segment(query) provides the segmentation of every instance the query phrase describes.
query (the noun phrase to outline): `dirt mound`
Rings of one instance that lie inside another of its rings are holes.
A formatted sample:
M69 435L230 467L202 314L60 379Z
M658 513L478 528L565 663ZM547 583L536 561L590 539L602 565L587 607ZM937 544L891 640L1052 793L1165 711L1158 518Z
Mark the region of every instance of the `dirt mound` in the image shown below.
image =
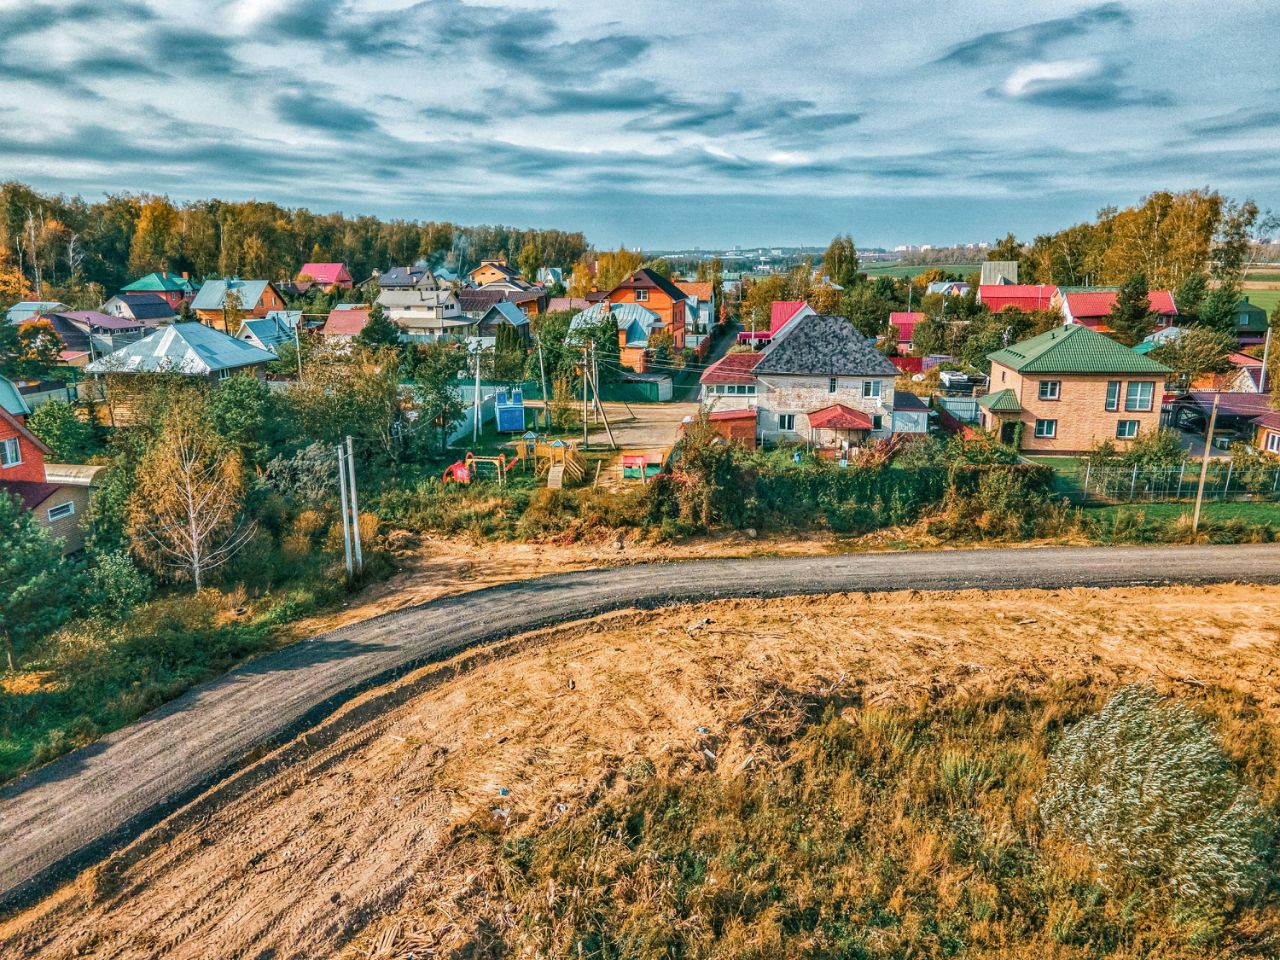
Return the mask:
M958 692L1014 691L1087 681L1106 687L1138 678L1187 691L1206 684L1247 694L1271 722L1280 720L1280 595L1259 587L1231 587L986 593L847 595L767 601L737 600L644 613L625 612L528 636L421 670L400 682L408 699L383 715L352 726L363 701L358 699L327 724L283 748L293 762L282 766L270 755L36 906L0 925L0 955L49 957L368 956L443 956L476 922L465 910L491 865L476 862L456 839L461 826L481 819L548 824L585 808L625 785L629 772L649 766L671 774L711 768L731 774L767 769L776 760L767 750L801 723L807 702L844 690L868 705L923 702Z

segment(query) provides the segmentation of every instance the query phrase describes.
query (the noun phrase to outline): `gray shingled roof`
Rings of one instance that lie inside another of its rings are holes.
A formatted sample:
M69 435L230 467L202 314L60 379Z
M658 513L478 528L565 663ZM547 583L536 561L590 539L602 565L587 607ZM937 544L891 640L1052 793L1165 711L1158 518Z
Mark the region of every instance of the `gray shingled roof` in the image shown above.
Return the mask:
M829 375L896 377L898 369L877 350L873 342L859 333L845 317L815 314L797 319L783 336L774 340L755 369L755 374Z

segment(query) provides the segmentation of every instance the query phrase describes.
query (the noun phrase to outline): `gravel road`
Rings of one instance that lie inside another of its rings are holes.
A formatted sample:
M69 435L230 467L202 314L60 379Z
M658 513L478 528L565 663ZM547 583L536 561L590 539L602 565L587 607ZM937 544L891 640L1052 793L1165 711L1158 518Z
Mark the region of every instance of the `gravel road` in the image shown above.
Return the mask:
M736 596L776 596L852 591L1052 588L1214 582L1280 583L1280 546L1006 549L768 559L713 560L640 565L556 575L485 589L381 616L291 645L196 688L130 726L55 761L0 790L0 909L31 901L82 866L124 842L236 768L247 755L296 734L358 692L401 675L424 662L474 644L627 606L650 607Z

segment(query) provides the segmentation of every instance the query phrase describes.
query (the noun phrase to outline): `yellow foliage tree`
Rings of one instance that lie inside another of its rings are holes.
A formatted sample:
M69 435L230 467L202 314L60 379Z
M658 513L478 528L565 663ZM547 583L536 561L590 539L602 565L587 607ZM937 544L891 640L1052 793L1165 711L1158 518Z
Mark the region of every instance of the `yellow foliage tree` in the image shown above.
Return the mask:
M137 485L130 502L129 531L138 557L156 572L190 580L199 591L207 574L228 561L252 537L253 525L242 518L244 487L243 465L239 451L228 446L209 425L197 400L174 407L166 418L161 433L139 464Z

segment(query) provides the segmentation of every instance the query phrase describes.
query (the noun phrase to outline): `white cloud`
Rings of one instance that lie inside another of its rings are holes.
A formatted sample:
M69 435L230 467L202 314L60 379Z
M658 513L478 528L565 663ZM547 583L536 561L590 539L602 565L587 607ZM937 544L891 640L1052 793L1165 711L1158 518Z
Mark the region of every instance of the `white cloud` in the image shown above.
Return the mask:
M1100 76L1104 67L1100 60L1092 58L1081 60L1065 60L1026 64L1014 70L1000 87L1008 97L1018 98L1034 92L1044 86L1089 80Z

